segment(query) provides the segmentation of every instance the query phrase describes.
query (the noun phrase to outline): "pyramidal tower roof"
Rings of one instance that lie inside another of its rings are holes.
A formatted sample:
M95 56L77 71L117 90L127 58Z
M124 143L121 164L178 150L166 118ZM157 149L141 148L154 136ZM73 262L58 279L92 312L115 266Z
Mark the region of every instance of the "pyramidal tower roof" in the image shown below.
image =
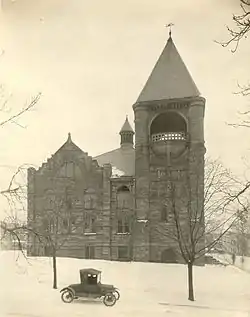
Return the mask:
M189 72L176 48L171 36L171 34L157 62L142 91L137 100L139 102L158 100L181 98L190 97L196 97L201 95L193 80Z
M134 132L128 120L128 116L126 116L126 119L120 131L120 133L125 132L131 132L135 133Z

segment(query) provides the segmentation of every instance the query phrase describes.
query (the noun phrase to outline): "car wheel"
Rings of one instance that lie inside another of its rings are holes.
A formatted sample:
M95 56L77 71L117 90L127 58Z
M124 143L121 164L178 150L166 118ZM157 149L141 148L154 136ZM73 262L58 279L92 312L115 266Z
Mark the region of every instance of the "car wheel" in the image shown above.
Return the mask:
M115 297L116 295L116 300L119 300L120 298L120 293L116 290L114 293Z
M74 297L72 293L73 292L71 292L67 290L63 292L61 296L61 298L64 303L71 303L73 301Z
M107 306L114 306L116 302L116 300L117 300L115 295L113 293L109 293L105 295L103 301L103 303Z

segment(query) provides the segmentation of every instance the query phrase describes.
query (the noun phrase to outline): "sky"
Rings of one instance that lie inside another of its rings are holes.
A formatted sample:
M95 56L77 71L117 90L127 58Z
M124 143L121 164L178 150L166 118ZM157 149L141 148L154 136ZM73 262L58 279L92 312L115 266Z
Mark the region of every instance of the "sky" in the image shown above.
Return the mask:
M119 131L127 114L132 125L134 120L132 106L140 93L168 38L168 31L164 26L171 22L175 24L172 31L172 36L177 48L201 93L206 99L205 128L205 140L208 155L213 158L220 158L225 165L237 174L243 174L247 168L250 130L233 128L227 124L238 122L239 117L238 112L249 110L250 98L233 94L238 90L237 83L246 84L250 79L250 66L249 62L250 44L249 39L243 39L237 52L233 54L229 48L224 48L214 42L228 39L226 25L231 25L232 14L240 12L238 0L177 0L173 1L159 0L94 0L90 1L80 0L2 0L2 11L0 15L0 49L4 51L0 59L0 82L3 87L2 101L8 99L8 108L14 113L24 106L32 97L41 92L42 96L34 110L26 114L17 122L26 128L11 123L0 128L0 188L5 188L16 167L25 164L39 166L48 158L66 141L68 132L71 132L72 140L83 150L93 156L119 147ZM1 112L0 117L4 118L10 114Z

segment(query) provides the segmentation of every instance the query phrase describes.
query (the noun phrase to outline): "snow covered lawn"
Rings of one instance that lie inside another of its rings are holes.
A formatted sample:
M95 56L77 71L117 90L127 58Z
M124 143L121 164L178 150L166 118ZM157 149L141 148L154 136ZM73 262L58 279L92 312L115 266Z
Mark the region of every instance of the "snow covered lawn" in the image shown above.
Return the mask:
M242 263L242 257L240 256L236 256L234 266L235 266L249 273L250 273L250 257L248 257L244 256L244 260ZM212 256L216 259L217 259L223 263L228 264L232 264L232 255L230 254L212 254Z
M0 302L1 316L24 317L72 317L77 316L88 317L92 316L99 317L117 317L121 316L146 317L176 316L195 317L250 317L250 274L244 272L231 266L225 267L216 266L196 267L194 271L195 279L196 300L193 304L187 300L186 278L186 267L181 265L173 265L146 263L125 263L59 258L58 263L58 290L52 290L52 264L49 258L29 258L29 263L21 256L16 260L18 254L10 251L0 251L0 276L1 287ZM76 301L70 304L65 304L61 301L59 290L66 285L79 282L79 268L93 267L103 271L102 281L117 286L121 292L121 298L114 307L105 307L100 301Z

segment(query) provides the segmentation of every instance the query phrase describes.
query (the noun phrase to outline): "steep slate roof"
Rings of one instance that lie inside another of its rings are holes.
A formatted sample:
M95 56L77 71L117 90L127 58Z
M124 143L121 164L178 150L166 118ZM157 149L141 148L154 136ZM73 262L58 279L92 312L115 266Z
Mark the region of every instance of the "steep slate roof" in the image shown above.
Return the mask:
M130 147L122 147L102 154L93 158L97 160L97 161L100 166L102 166L105 164L109 163L114 167L121 172L123 172L125 176L133 176L135 173L135 150L132 146Z
M135 133L134 132L128 120L128 118L126 115L126 119L120 131L120 133L125 132L131 132Z
M97 160L97 161L100 166L104 166L103 165L108 163L112 165L113 178L114 177L118 177L123 175L126 176L133 176L135 173L135 150L133 147L132 143L130 144L124 144L119 148L113 150L99 155L93 158ZM120 130L120 134L128 132L134 132L128 120L127 116L125 122Z
M201 95L197 88L189 72L176 48L171 36L170 36L157 62L142 91L137 100L137 102L170 99L189 97L195 97Z

